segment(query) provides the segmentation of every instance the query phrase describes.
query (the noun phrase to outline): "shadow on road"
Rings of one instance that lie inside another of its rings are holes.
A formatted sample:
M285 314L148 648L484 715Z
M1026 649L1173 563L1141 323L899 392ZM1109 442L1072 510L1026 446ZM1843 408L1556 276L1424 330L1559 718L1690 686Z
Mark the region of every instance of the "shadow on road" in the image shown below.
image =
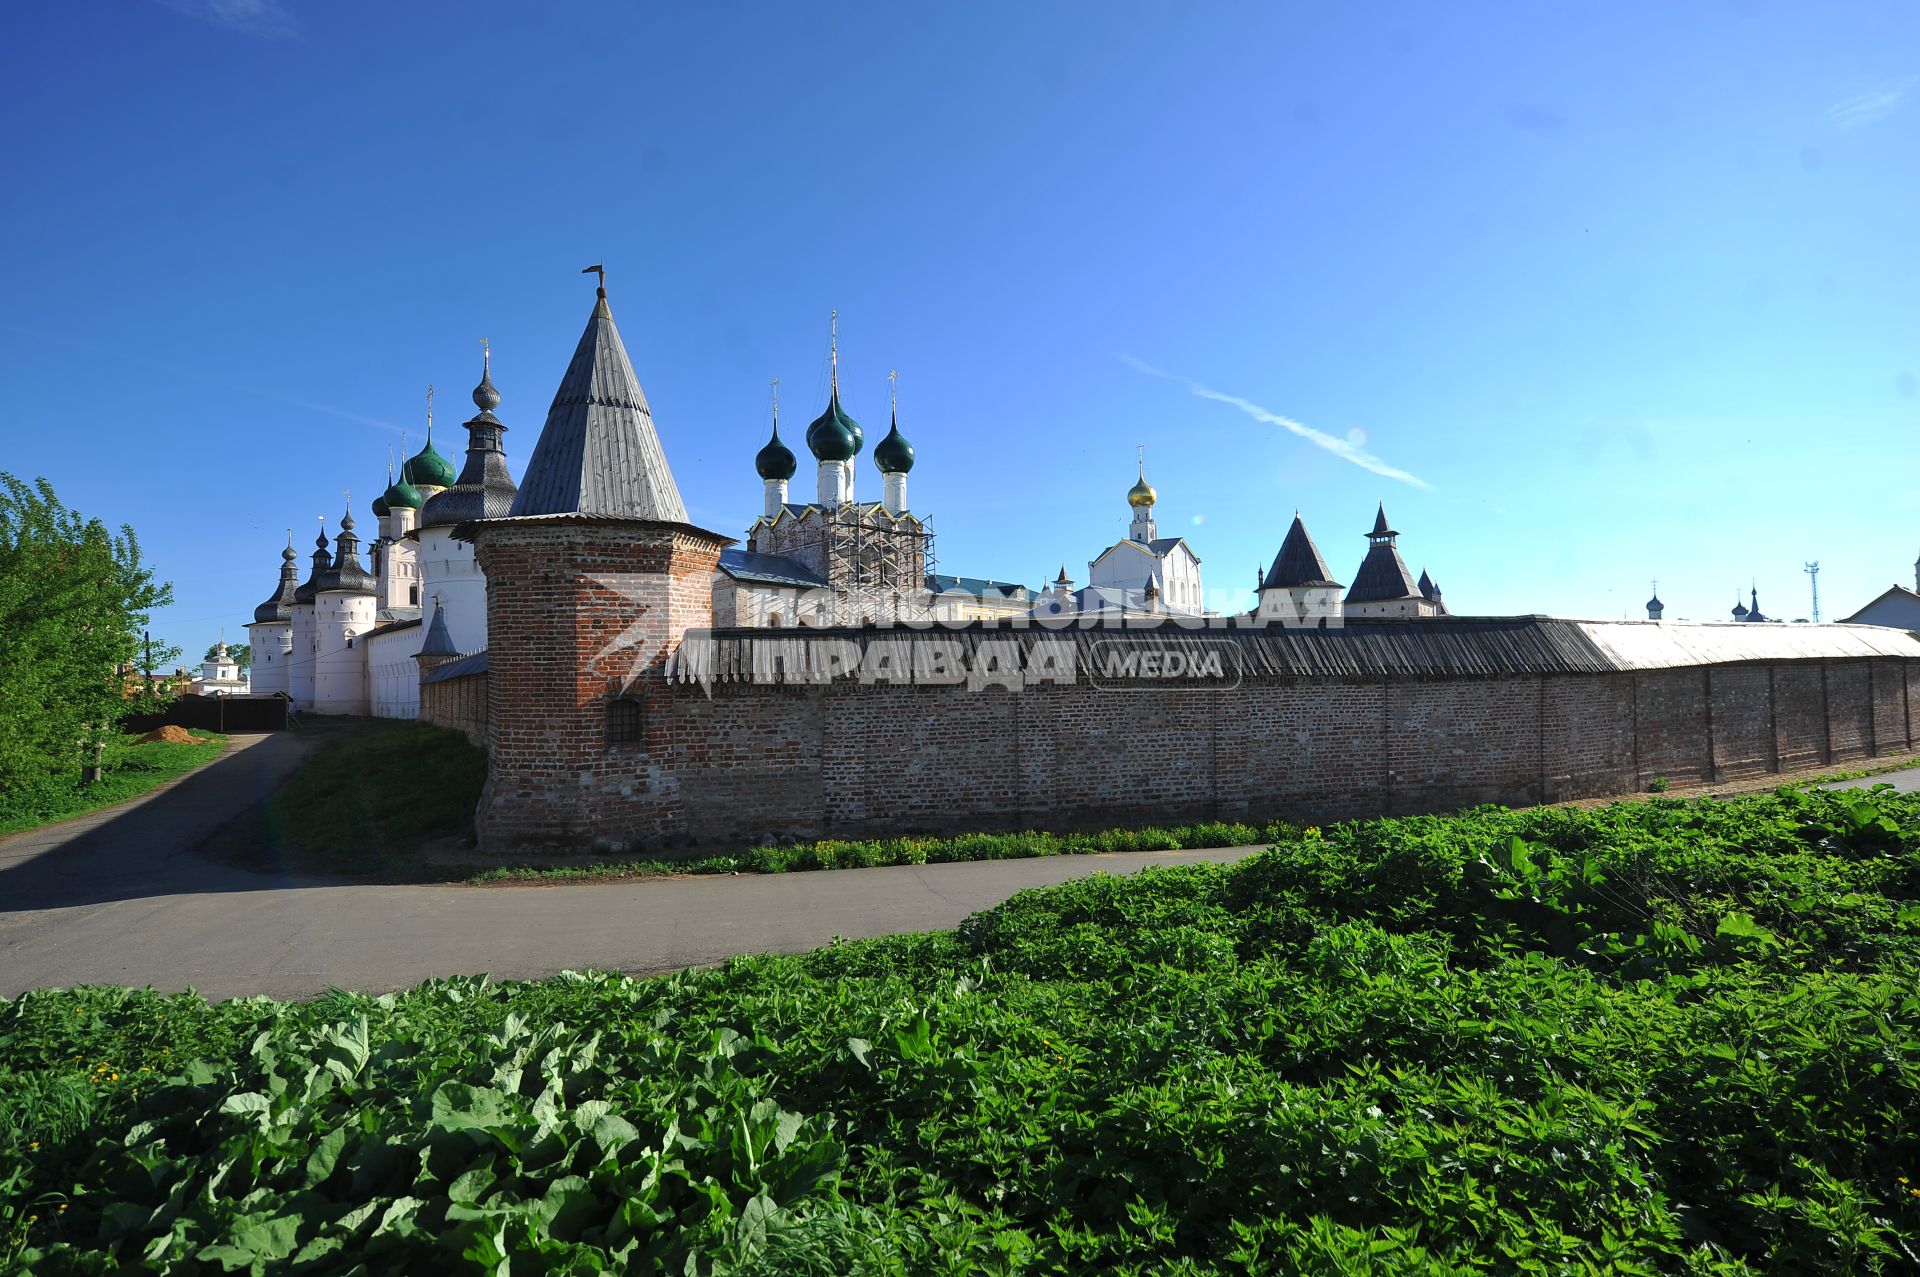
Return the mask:
M278 868L280 847L265 817L265 802L306 756L312 742L291 732L233 736L234 744L215 761L155 793L124 806L0 839L0 911L12 912L61 908L188 892L232 892L274 889L294 884L319 885L311 879L296 879ZM263 840L257 871L219 863L200 854L201 846L235 821L246 821L248 837Z

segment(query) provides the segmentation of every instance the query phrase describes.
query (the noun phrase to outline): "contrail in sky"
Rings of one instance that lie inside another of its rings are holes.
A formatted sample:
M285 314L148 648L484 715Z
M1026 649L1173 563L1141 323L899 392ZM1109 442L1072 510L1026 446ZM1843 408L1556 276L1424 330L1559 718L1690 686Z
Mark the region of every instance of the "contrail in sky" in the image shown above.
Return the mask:
M1180 378L1124 352L1116 352L1117 357L1129 366L1144 374L1180 382L1196 397L1230 405L1256 420L1281 427L1317 446L1370 472L1423 489L1431 489L1431 485L1414 474L1393 466L1362 448L1346 440L1320 431L1243 398L1216 391L1199 383Z

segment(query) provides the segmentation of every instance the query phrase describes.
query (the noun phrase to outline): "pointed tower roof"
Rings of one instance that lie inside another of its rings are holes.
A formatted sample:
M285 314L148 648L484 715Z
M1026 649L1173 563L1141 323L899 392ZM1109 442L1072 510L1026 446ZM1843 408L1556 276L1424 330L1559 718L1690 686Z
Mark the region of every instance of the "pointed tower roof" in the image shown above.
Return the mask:
M288 542L282 553L279 584L275 595L256 607L253 621L260 623L288 620L298 587L297 556L292 546L290 531Z
M428 627L419 655L458 655L445 620L445 614L437 593L434 597L433 615Z
M360 594L374 594L378 587L377 580L362 567L358 558L358 538L354 531L355 523L349 511L343 516L335 542L335 551L331 567L316 575L314 579L315 594L326 592L340 592Z
M1417 583L1420 594L1431 601L1439 596L1439 590L1437 586L1424 566Z
M603 288L553 401L508 517L577 514L607 518L687 523L687 513L670 470L647 403L613 319Z
M1337 588L1340 584L1333 578L1297 511L1278 553L1260 586L1262 590L1312 586Z
M295 603L312 604L322 576L331 568L332 558L323 522L315 543L316 549L312 556L312 568L308 579L296 587Z
M1372 529L1367 535L1369 547L1345 601L1351 603L1421 597L1421 592L1394 544L1398 534L1387 521L1382 502Z
M478 520L505 517L518 492L505 463L502 437L507 429L493 412L502 398L490 379L490 348L483 357L483 378L471 394L478 413L464 424L469 436L464 466L454 485L428 498L421 510L420 527L447 526Z

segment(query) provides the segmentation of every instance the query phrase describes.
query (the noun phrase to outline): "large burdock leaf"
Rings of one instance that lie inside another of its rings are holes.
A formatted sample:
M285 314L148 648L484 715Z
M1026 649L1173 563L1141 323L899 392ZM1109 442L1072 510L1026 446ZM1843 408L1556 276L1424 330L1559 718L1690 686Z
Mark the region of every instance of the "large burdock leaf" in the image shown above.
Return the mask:
M203 1247L195 1258L219 1263L227 1271L263 1271L267 1264L291 1255L295 1249L300 1220L292 1216L244 1215L233 1221L226 1240Z
M371 1054L371 1048L368 1021L365 1016L357 1016L354 1020L326 1035L321 1055L323 1065L343 1082L352 1080L366 1067Z
M255 1092L231 1095L222 1103L220 1112L249 1119L260 1129L264 1130L268 1125L270 1113L270 1103L265 1095Z
M447 1082L438 1087L432 1097L430 1130L454 1132L475 1132L489 1135L510 1149L518 1149L524 1134L524 1120L516 1114L512 1097L494 1088L474 1086L459 1082Z
M347 1127L341 1126L329 1132L313 1149L305 1163L306 1185L310 1187L320 1184L332 1175L351 1133Z
M538 1209L539 1217L549 1235L562 1240L573 1241L597 1212L596 1198L585 1179L576 1175L558 1178L549 1185Z

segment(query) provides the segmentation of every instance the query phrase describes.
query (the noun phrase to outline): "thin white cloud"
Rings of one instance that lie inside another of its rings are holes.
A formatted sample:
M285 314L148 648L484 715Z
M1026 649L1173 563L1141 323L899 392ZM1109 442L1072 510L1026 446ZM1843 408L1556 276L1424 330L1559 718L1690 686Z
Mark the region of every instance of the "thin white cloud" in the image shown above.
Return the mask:
M1137 371L1153 376L1163 378L1171 378L1170 374L1130 354L1123 352L1115 352L1116 357Z
M297 25L279 0L159 0L168 8L183 15L222 29L271 38L281 38L296 35Z
M1381 476L1431 491L1432 485L1414 474L1396 467L1349 441L1323 432L1243 398L1214 390L1199 383L1179 378L1129 354L1115 351L1117 358L1137 371L1149 375L1182 382L1195 397L1229 405L1262 423L1279 426L1352 464Z
M1842 130L1850 130L1868 126L1886 118L1899 108L1915 87L1920 84L1920 77L1910 76L1841 100L1828 107L1827 115L1832 125Z

